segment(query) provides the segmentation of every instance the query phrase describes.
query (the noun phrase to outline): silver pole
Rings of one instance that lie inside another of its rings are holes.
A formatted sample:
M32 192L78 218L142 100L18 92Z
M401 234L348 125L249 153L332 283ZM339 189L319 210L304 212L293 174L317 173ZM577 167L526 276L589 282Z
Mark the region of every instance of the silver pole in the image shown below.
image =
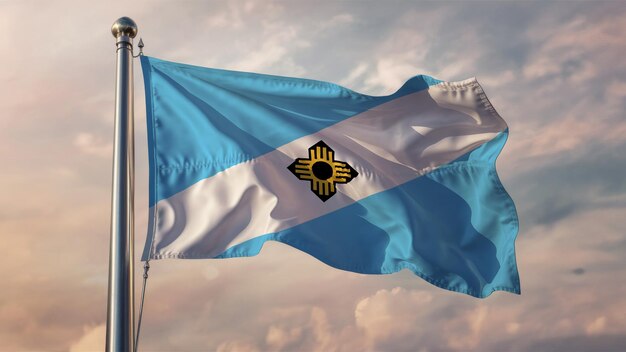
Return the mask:
M137 35L137 26L133 20L127 17L121 17L112 25L112 34L116 39L117 53L116 96L112 190L111 223L107 320L106 351L111 352L117 351L132 352L134 348L134 240L134 147L133 84L133 52L132 39Z

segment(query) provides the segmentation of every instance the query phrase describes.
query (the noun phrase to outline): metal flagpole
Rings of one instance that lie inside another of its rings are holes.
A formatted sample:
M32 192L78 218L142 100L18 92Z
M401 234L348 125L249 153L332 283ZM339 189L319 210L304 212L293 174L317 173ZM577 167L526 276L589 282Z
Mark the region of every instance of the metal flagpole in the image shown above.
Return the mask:
M114 131L114 142L111 221L107 318L106 351L111 352L117 351L132 352L134 348L134 226L134 147L133 84L133 48L132 39L137 35L137 26L133 20L127 17L121 17L112 26L112 34L116 38L117 54L115 122Z

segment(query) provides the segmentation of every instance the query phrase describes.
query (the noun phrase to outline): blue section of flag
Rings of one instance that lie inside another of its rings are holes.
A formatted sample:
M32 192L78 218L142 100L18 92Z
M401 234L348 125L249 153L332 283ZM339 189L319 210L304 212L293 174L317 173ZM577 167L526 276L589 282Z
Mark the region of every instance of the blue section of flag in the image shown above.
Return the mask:
M293 140L311 134L376 106L409 94L423 90L442 81L421 74L407 81L395 94L377 97L361 94L335 84L320 81L205 68L165 61L141 55L146 93L150 167L150 206L179 192L199 181L237 164L251 160ZM207 104L206 97L210 97L211 105Z
M336 268L367 274L386 274L408 269L436 286L482 298L497 290L521 293L515 258L514 243L518 230L518 222L514 203L504 189L496 173L495 162L508 136L508 130L489 142L428 174L391 189L368 197L337 211L283 231L258 237L230 248L216 258L251 256L258 254L265 242L271 240L282 242L297 248Z

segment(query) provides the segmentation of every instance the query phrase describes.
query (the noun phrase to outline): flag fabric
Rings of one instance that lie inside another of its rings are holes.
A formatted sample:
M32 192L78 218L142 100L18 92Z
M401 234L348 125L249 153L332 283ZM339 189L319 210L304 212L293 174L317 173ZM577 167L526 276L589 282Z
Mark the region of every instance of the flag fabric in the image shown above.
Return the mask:
M497 290L520 293L514 245L519 226L514 203L504 189L496 173L495 162L508 136L507 125L494 109L476 79L448 83L421 74L410 79L396 92L387 96L368 96L328 82L198 67L141 56L146 93L150 179L150 210L148 234L142 260L169 258L231 258L257 255L266 241L279 241L301 250L336 268L366 274L386 274L408 269L435 286L483 298Z

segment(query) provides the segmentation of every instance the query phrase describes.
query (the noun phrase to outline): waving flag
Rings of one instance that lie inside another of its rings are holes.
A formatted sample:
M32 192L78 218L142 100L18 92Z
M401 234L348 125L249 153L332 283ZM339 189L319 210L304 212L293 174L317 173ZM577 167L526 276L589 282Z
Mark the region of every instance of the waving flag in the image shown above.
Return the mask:
M150 225L142 260L169 258L225 258L257 255L266 241L273 240L293 246L334 267L359 273L388 274L407 268L433 285L482 298L497 290L520 293L514 246L519 224L513 202L498 179L494 163L507 138L508 129L475 79L458 82L443 82L427 76L414 76L392 95L375 97L361 94L334 84L318 81L196 67L141 56L146 91L150 177Z

